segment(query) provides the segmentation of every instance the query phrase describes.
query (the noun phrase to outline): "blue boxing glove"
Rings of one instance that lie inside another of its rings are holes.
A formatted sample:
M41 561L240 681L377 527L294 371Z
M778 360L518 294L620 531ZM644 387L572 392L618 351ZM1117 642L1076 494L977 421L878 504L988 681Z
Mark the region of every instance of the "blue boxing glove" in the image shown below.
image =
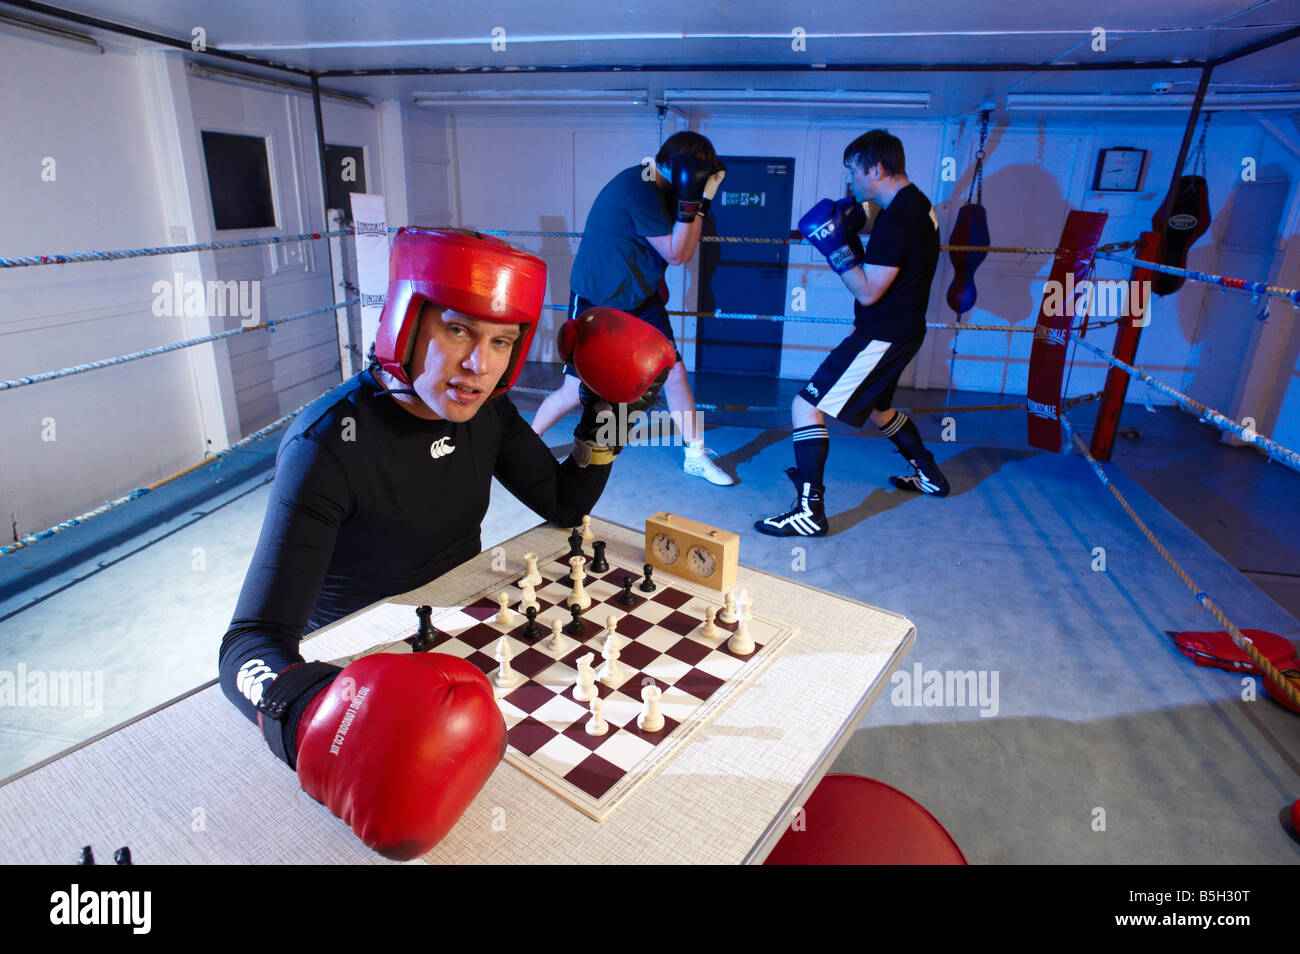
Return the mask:
M866 224L866 215L861 205L850 199L842 199L837 202L827 199L822 199L800 219L798 227L801 233L826 259L836 274L842 274L864 263L864 253L859 232Z

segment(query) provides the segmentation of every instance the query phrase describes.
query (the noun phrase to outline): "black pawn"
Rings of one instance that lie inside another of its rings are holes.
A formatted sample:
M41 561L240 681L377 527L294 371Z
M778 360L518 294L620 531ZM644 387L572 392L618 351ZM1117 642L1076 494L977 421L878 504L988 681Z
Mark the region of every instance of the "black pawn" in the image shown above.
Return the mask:
M127 866L132 865L131 851L128 846L123 846L114 853L114 859L117 865L122 866Z
M609 565L605 555L606 542L602 541L595 541L593 544L593 557L589 567L593 572L602 573L609 571Z
M524 637L530 639L534 639L542 634L542 629L536 621L538 609L533 606L528 606L525 611L528 622L523 632Z
M94 866L95 862L91 846L87 845L82 848L80 854L77 866Z
M658 586L652 581L653 566L648 563L643 566L644 574L644 578L638 588L642 592L652 592L656 590Z
M579 528L575 528L568 538L570 549L568 557L579 556L586 556L582 547L582 533Z
M432 607L424 605L416 608L416 614L419 620L419 627L411 643L414 652L422 651L432 644L436 632L431 622Z
M572 621L564 627L563 632L569 635L576 636L585 636L585 625L581 616L582 611L579 605L575 604L570 607Z
M625 576L622 582L623 589L623 593L617 597L617 601L620 605L628 607L636 605L637 598L632 594L632 587L636 579L631 576Z

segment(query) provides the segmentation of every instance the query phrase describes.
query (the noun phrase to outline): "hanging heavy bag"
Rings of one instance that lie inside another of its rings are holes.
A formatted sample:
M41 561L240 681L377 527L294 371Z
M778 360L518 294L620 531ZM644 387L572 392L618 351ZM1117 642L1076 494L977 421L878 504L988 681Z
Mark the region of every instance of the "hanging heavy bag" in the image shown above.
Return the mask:
M987 252L953 251L948 252L954 271L954 276L947 292L947 302L950 308L959 315L970 311L976 300L977 292L974 282L975 270L987 256ZM967 203L960 208L949 241L949 245L968 245L987 246L990 240L985 211L983 205Z
M949 240L948 245L987 246L990 241L985 210L982 205L982 177L989 118L989 112L984 110L981 114L981 131L975 166L967 201L959 210ZM977 294L974 279L975 270L986 257L988 252L979 252L952 250L949 255L954 271L954 277L947 291L946 299L950 308L959 316L969 311L974 306Z
M1152 230L1161 236L1156 261L1160 264L1185 269L1187 253L1194 242L1207 231L1211 220L1206 179L1198 175L1184 175L1179 178L1152 220ZM1162 296L1172 294L1182 287L1185 280L1183 276L1154 272L1152 287L1154 294Z

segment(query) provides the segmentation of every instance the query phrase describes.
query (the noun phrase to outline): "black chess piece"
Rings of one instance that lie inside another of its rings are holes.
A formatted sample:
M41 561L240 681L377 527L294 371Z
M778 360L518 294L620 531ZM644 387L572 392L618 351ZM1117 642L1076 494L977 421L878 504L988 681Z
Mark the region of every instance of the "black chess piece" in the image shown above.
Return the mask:
M91 846L87 845L82 848L80 852L79 859L77 863L78 866L94 866L95 862Z
M582 619L582 611L580 606L574 604L570 608L572 618L570 623L564 627L563 632L569 635L582 637L585 636L585 625Z
M590 568L593 572L602 573L609 571L609 565L605 555L606 541L595 541L593 544L593 557L590 564Z
M653 568L652 564L646 563L643 568L644 572L644 578L638 588L642 592L653 592L658 589L652 578Z
M616 600L621 606L630 607L636 605L637 599L632 592L632 587L635 581L634 576L625 576L622 582L623 592Z
M534 639L541 635L543 631L541 626L536 622L538 611L537 607L531 605L526 607L525 612L528 621L523 633L524 638Z
M114 859L117 865L122 866L129 866L133 864L132 860L131 851L128 846L123 846L114 853Z
M579 556L586 556L582 546L582 531L578 528L574 528L572 533L568 538L570 549L568 557Z
M432 607L425 604L416 608L416 614L419 620L419 628L411 643L414 652L422 652L432 644L436 631L431 623Z

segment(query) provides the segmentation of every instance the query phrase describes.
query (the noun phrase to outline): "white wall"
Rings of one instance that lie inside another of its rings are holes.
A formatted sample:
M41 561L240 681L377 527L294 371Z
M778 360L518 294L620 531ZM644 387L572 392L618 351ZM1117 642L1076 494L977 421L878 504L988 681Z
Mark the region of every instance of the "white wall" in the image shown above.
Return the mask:
M314 117L308 95L191 76L178 53L130 50L110 45L102 56L0 33L0 109L7 133L0 142L0 205L7 213L0 231L0 253L6 256L155 246L324 230L324 218ZM183 468L320 395L340 380L334 315L324 314L283 326L0 394L0 439L7 450L0 462L0 511L5 539L37 531ZM333 302L326 244L305 243L0 271L0 378L14 378L239 327L239 316L155 315L155 282L259 281L262 320ZM267 136L277 227L217 233L213 225L201 140L203 129ZM371 191L385 191L378 111L325 99L323 109L328 142L364 147ZM42 178L52 159L54 181Z
M0 33L0 110L6 132L0 139L0 255L11 256L171 244L149 141L149 118L142 107L144 78L134 55L87 53ZM193 376L187 355L176 353L0 393L0 512L4 539L41 529L199 460L204 449ZM10 379L151 347L183 337L183 321L152 314L154 281L172 279L172 262L158 258L0 270L0 377ZM43 161L54 160L55 181L42 180Z

